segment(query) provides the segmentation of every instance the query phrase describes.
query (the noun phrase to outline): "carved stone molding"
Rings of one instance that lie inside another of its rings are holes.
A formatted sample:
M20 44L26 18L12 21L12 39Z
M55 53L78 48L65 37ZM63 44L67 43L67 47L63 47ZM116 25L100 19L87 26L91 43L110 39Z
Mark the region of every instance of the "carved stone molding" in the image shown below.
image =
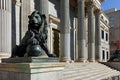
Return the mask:
M97 9L94 11L95 15L100 14L102 13L101 9Z

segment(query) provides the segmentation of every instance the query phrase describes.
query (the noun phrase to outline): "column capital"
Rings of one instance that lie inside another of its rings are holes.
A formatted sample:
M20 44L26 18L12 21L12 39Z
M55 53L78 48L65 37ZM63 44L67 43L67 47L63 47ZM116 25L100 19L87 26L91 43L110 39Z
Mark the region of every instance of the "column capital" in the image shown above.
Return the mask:
M12 2L14 5L21 6L21 4L20 0L13 0Z
M21 6L21 4L20 0L16 0L16 4L17 6Z
M86 7L94 7L94 2L92 1L90 1L85 4L89 5Z

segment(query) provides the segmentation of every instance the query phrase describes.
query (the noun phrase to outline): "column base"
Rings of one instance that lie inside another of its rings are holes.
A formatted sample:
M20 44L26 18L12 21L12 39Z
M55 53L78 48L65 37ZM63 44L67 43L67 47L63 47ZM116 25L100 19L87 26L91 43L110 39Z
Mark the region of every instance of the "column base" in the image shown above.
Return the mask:
M16 63L18 64L14 63L10 64L12 63L1 63L0 66L0 80L62 80L62 73L64 69L65 65L66 64L55 62L49 62L44 63Z
M97 62L102 62L102 60L100 59L96 59Z
M0 52L0 58L8 58L12 55L9 53Z
M79 59L75 61L77 62L81 62L85 63L88 62L87 59L83 58L79 58Z
M61 57L60 60L60 62L71 62L73 61L69 58Z
M8 58L12 55L10 53L6 53L0 52L0 62L1 64L1 59L6 58Z
M89 62L95 62L95 59L88 59Z

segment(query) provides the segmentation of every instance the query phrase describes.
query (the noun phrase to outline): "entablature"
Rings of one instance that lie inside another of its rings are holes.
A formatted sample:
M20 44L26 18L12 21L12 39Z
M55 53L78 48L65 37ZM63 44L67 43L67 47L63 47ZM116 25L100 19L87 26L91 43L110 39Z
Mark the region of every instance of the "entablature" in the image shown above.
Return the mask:
M101 9L101 2L98 0L85 0L86 4L86 6L92 3L92 5L93 5L95 10L98 9L102 10Z

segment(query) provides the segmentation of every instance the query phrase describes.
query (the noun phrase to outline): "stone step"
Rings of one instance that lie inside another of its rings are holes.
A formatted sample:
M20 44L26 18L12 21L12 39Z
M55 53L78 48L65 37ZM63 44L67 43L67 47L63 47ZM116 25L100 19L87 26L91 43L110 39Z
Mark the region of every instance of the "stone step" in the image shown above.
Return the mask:
M94 68L98 68L99 67L99 68L105 68L107 66L102 66L100 65L101 66L97 65L92 65L88 64L84 65L79 65L81 66L75 65L71 67L67 67L64 69L69 70L69 68L82 68L87 67L85 68L92 67L94 66ZM70 64L69 66L71 66ZM89 66L88 67L88 65L89 65Z
M117 76L119 76L120 74L119 72L113 71L115 72L111 72L107 74L96 75L95 77L91 77L88 79L92 80L99 79L97 80L103 79L107 79ZM87 80L87 79L86 78L86 80Z
M111 73L115 73L115 72L111 70L112 71L107 71L99 72L95 74L91 74L91 75L79 78L78 80L82 79L83 80L93 80L100 79L98 80L103 79L107 77L112 75L109 74Z
M90 77L96 75L100 75L98 74L109 72L107 71L103 71L105 70L99 71L101 70L98 70L94 71L84 72L73 74L75 75L71 75L68 77L69 76L65 77L65 79L69 79L74 80L80 78L84 79L86 77Z
M81 76L80 75L78 76L65 79L66 80L101 80L106 79L106 77L111 77L111 75L109 75L111 72L105 72L103 75L103 72L98 72L100 73L95 73L91 75L83 76L85 75ZM101 77L101 76L105 75L105 77ZM99 76L100 74L100 77L96 77L97 76ZM112 72L114 75L115 73ZM118 74L117 73L117 75L118 75ZM106 76L106 75L107 75L108 76Z
M63 80L108 80L113 77L113 79L116 75L117 77L116 78L118 78L119 75L120 77L120 72L110 68L111 67L108 67L105 65L98 63L74 63L66 65L65 70L63 72Z
M91 66L85 66L81 67L80 65L80 67L78 66L76 67L71 67L65 68L65 71L70 71L80 69L81 69L85 68L83 69L88 68L93 68L91 69L96 68L97 70L97 67L93 66L95 67ZM100 66L102 67L98 67L100 68L98 69L109 68L105 66ZM88 63L88 65L89 65L89 64Z
M98 71L98 69L96 68L93 69L87 68L83 69L81 69L69 71L62 73L65 75L70 75L75 73L88 72L89 73L91 71ZM106 70L111 70L109 69L102 68L102 69L99 69L99 71L103 70L103 69Z
M83 68L70 68L66 70L63 71L66 73L74 71L83 71L87 70L98 69L96 68L92 68L88 67L90 68L86 67L81 67Z
M88 67L83 67L81 68L73 68L66 70L64 70L64 74L69 74L79 72L92 70L98 70L98 68ZM99 68L99 70L103 70L103 69L107 70L111 70L112 69L105 67L101 67L103 68Z

